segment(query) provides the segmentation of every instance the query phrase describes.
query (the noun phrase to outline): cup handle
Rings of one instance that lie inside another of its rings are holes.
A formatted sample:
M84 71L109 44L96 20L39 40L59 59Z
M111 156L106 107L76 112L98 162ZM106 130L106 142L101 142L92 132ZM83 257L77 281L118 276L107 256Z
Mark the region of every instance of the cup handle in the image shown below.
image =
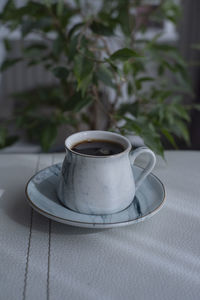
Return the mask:
M143 146L138 148L134 150L131 150L130 154L130 158L133 164L134 164L135 159L141 154L146 153L149 155L149 161L146 167L141 173L135 182L135 190L137 190L147 176L153 169L155 165L156 161L156 157L153 151L152 151L148 148Z

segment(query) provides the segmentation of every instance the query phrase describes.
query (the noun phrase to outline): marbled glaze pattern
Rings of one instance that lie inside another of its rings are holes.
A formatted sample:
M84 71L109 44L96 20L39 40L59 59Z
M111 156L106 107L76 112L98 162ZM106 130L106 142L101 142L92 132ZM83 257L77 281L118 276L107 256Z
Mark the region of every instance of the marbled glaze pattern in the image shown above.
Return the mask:
M145 146L132 150L130 142L127 138L119 134L111 132L96 130L78 132L70 136L65 140L66 154L63 164L62 171L59 181L57 193L60 200L65 206L77 212L88 214L112 214L122 210L131 204L135 195L135 191L142 183L145 178L152 170L156 162L156 158L153 152ZM119 143L125 149L118 154L112 155L99 156L83 154L73 151L73 145L84 140L93 140L91 139L104 140ZM137 157L144 153L148 154L148 162L147 166L140 175L137 181L134 180L134 173L131 166Z
M70 152L67 152L63 163L62 172L58 189L58 195L61 202L66 206L75 211L79 212L92 214L113 213L121 210L128 206L133 199L135 192L135 184L128 154L118 157L118 156L111 158L97 158L80 156Z
M134 200L127 208L119 212L113 214L99 215L82 214L71 210L63 206L58 199L56 191L61 171L61 164L56 164L37 173L28 183L26 192L28 197L28 200L31 206L40 213L56 221L75 226L82 227L105 228L128 225L129 224L136 223L150 217L160 209L164 203L165 194L164 187L158 178L151 174L147 177L141 188L137 190ZM138 177L143 169L134 165L133 169L135 176Z

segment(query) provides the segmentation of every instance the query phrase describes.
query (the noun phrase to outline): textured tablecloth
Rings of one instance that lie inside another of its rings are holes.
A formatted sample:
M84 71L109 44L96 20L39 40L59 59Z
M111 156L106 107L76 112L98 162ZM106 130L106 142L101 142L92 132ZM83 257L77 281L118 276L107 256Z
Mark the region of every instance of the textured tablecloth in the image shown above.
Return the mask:
M49 220L31 209L25 200L25 185L30 176L40 169L63 160L63 154L34 155L0 155L0 300L38 299L57 300L65 299L76 300L106 300L111 299L116 300L143 299L154 300L177 299L200 300L200 152L171 151L166 153L166 163L160 159L154 172L163 182L166 188L166 202L161 211L150 219L143 222L125 227L101 230L72 227Z

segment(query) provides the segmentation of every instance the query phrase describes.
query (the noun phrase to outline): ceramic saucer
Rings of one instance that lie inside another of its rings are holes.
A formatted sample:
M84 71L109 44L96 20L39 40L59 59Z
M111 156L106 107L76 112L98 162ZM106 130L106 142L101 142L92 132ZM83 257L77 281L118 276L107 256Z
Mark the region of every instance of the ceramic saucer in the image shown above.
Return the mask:
M91 215L75 212L63 206L59 201L56 194L56 189L58 182L62 164L56 164L42 170L32 177L27 184L26 189L26 193L29 204L37 211L43 215L58 222L59 222L74 226L92 228L108 228L127 225L139 222L154 215L154 214L160 210L164 203L165 199L165 190L163 184L156 176L150 173L140 188L138 189L131 205L122 211L113 214L103 215ZM137 177L141 172L142 168L133 165L134 176Z

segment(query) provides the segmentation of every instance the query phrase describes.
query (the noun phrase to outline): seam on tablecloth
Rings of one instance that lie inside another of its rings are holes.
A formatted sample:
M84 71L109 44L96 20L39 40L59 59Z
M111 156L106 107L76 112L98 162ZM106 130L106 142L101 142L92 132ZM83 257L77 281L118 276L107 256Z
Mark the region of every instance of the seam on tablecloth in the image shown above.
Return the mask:
M50 266L51 250L51 237L52 225L52 221L53 220L49 219L49 227L48 238L49 236L48 241L48 258L47 275L47 284L46 288L47 294L47 300L51 299L50 298ZM52 155L52 166L54 163L54 155Z
M33 210L31 207L30 214L30 220L29 231L28 242L26 256L26 261L24 277L24 283L23 290L22 299L25 300L26 296L27 283L28 273L29 262L30 250L32 234L33 217ZM37 173L39 166L40 159L40 155L38 155L38 159L36 165L35 173Z
M51 247L51 228L52 222L51 224L51 219L49 219L49 232L48 247L48 260L47 275L47 300L49 300L50 296L49 291L49 286L50 270L50 263Z
M33 214L33 210L31 207L30 217L30 221L29 234L27 250L26 258L26 262L24 278L24 280L23 295L22 299L25 300L26 296L27 279L28 271L29 261L30 249L32 233Z

